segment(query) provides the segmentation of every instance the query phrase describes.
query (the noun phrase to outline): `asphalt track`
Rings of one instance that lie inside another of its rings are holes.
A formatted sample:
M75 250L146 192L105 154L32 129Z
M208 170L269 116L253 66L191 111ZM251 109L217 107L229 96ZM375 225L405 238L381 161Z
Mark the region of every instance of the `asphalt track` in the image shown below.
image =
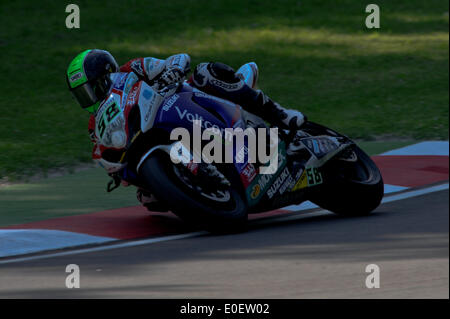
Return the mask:
M305 216L298 220L282 221L276 219L252 222L249 232L240 234L218 236L206 235L137 246L4 264L0 264L0 298L353 298L449 298L449 191L446 190L383 204L368 217L341 218L330 213L318 216ZM77 264L80 268L81 280L79 289L69 289L65 287L66 274L65 269L67 264ZM377 264L380 269L380 288L367 289L365 285L366 275L365 269L368 264Z

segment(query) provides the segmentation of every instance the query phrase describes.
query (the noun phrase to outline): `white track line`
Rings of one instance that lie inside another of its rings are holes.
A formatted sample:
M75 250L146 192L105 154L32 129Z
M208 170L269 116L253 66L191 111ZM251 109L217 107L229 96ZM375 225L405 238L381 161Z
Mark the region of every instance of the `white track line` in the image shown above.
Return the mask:
M406 192L396 195L394 195L383 198L382 203L387 203L395 201L413 197L419 196L430 193L449 189L449 183L445 183L447 184L442 184L425 188Z
M55 253L25 257L13 258L15 259L0 260L0 264L4 264L23 261L28 261L40 259L70 255L82 253L86 253L121 248L137 246L154 243L174 240L194 237L208 234L208 231L198 231L184 234L168 236L126 242L96 247L80 249L73 250Z
M200 231L183 234L140 240L126 242L90 248L78 249L63 252L32 256L15 258L3 260L0 260L0 264L4 264L50 258L85 253L108 250L119 248L131 247L167 241L196 237L209 234L207 231ZM448 189L449 189L449 183L448 183L410 191L396 195L385 197L382 201L382 203L387 203L427 194ZM271 223L274 221L285 221L302 219L308 217L312 217L330 214L330 212L325 210L318 211L287 216L284 216L252 221L252 223L263 224Z

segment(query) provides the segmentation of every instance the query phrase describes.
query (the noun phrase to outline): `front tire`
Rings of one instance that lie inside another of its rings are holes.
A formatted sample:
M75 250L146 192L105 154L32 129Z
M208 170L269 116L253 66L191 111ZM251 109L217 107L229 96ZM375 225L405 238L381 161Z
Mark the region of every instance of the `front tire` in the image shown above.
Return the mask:
M384 195L384 185L381 173L376 165L368 155L354 144L351 148L358 158L355 162L340 160L338 157L332 160L323 167L324 180L324 184L318 187L314 192L310 200L319 206L340 215L347 216L356 216L367 215L379 206Z
M193 189L186 186L174 172L174 165L165 153L157 152L147 158L140 168L140 174L147 183L149 188L157 198L168 203L171 211L176 215L186 222L195 226L199 226L211 232L222 233L236 232L245 230L247 222L247 206L237 191L231 187L228 191L230 195L226 202L215 202L214 200L203 197Z

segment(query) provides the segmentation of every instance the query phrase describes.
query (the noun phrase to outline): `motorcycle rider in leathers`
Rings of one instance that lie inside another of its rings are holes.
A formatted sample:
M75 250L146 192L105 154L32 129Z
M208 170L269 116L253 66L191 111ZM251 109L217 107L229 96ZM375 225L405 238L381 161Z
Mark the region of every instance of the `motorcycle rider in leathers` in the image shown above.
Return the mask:
M157 90L174 83L182 82L190 70L190 57L186 54L179 54L173 55L164 60L151 57L136 58L119 67L113 56L108 51L95 49L84 51L77 55L70 64L66 75L66 79L70 90L81 106L91 113L88 129L91 139L94 144L92 158L111 174L121 170L124 164L110 162L102 156L108 148L101 144L95 133L95 114L101 104L109 95L113 83L112 78L119 72L134 73L138 80L144 81ZM283 108L260 90L255 89L258 76L258 69L256 64L252 62L243 65L236 71L228 65L217 62L199 63L187 83L206 93L228 100L241 106L250 112L281 128L297 130L306 120L305 116L299 111ZM137 188L137 198L144 206L153 211L167 211L166 204L159 202L147 189ZM129 186L127 180L122 177L122 185Z

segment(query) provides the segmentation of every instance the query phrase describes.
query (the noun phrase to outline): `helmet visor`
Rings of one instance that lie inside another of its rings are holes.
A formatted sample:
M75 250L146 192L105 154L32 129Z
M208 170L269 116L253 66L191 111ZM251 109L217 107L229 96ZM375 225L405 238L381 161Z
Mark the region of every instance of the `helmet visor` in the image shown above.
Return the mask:
M86 83L71 90L72 93L76 99L83 109L85 109L91 106L97 102L98 98L94 91L94 90L89 82L86 82Z

